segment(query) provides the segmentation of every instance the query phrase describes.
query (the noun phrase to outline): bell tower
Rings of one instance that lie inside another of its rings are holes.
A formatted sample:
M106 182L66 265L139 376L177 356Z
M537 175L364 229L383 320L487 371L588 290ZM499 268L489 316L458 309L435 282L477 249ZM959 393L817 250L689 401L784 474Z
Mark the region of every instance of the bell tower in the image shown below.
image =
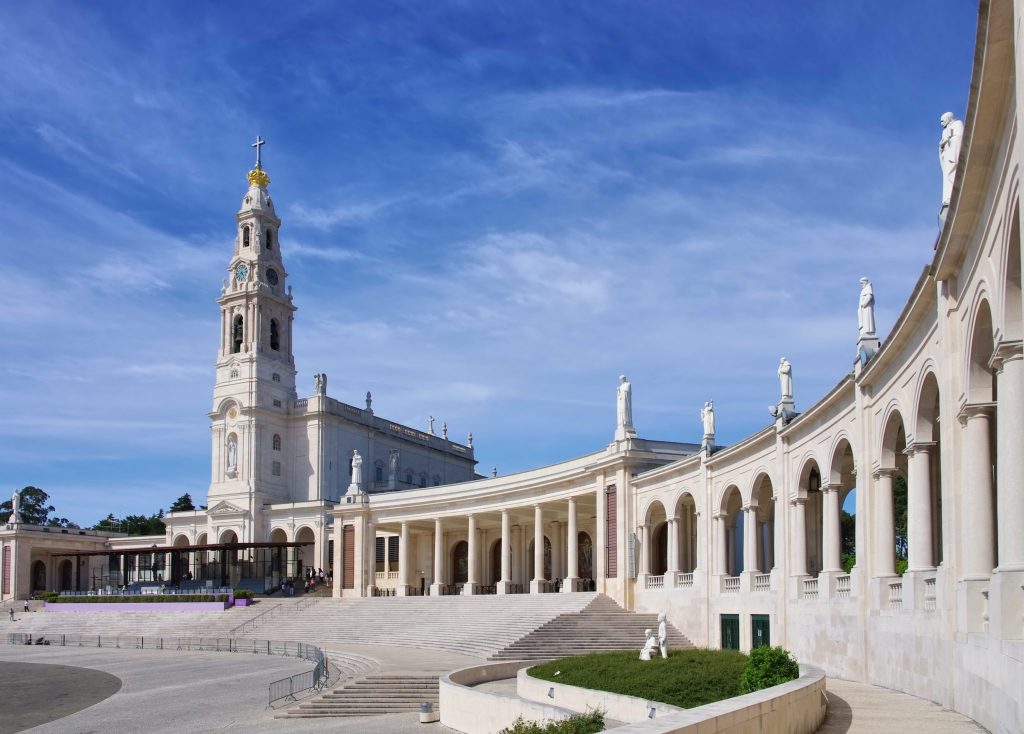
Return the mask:
M287 500L287 418L296 398L292 332L294 307L281 255L279 235L281 225L268 190L270 177L262 167L261 149L265 141L256 136L256 164L247 174L249 186L236 217L236 236L227 274L218 301L221 317L212 412L212 471L208 502L211 510L221 501L246 512L247 520L237 541L244 542L258 540L252 536L255 510L265 502Z

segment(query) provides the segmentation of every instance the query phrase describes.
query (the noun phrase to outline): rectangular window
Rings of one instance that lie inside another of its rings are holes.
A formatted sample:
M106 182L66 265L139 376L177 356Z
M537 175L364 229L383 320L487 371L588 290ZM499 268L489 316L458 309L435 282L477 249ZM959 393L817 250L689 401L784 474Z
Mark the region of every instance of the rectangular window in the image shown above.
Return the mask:
M735 614L720 614L721 636L721 649L726 650L740 650L739 633L739 615Z
M278 399L273 399L273 403L274 407L282 407L282 401Z
M608 578L617 578L617 494L615 485L610 485L605 489L606 513L606 566Z
M272 461L272 476L281 476L281 461Z
M383 572L384 568L386 549L386 538L382 537L377 537L375 540L375 570L378 572Z
M354 589L354 569L355 527L350 524L343 527L343 533L342 584L343 589Z
M328 562L329 568L333 569L334 565L334 540L333 538L328 541Z
M770 624L769 615L759 614L753 614L751 617L751 629L752 633L751 640L751 647L755 648L763 646L770 646Z
M398 563L399 559L399 547L400 537L389 537L388 552L388 559L389 563Z
M278 373L273 373L272 376L272 381L280 383L281 379L280 374Z
M375 469L375 480L379 482L383 480L383 467L377 466Z

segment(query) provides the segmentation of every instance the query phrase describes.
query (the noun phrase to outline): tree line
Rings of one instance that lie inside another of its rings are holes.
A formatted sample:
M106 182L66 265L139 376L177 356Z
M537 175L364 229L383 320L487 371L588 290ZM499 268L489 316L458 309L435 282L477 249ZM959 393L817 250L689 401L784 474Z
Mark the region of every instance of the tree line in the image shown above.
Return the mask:
M20 492L20 509L21 521L26 524L62 528L82 528L78 523L56 514L56 508L50 503L50 495L42 489L32 486L26 486ZM162 508L150 515L127 515L119 518L112 513L88 529L109 533L120 533L132 535L161 535L167 531L163 519L166 512ZM189 493L187 492L172 502L168 511L172 512L197 510ZM8 523L13 512L12 499L0 503L0 523ZM197 509L206 509L205 505Z

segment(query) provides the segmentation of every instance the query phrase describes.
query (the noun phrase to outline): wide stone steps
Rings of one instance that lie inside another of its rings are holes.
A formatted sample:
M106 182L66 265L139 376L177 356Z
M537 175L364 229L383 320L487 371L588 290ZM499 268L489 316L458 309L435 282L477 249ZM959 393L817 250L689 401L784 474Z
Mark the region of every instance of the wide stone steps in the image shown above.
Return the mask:
M422 703L429 702L436 708L438 704L438 677L434 675L392 674L373 674L348 682L310 702L302 703L277 718L309 718L370 716L419 710Z
M619 650L640 650L646 638L645 629L658 629L657 614L634 613L625 611L609 598L601 594L581 611L561 614L490 657L493 661L514 660L537 660ZM670 648L692 647L692 643L669 623L667 640Z

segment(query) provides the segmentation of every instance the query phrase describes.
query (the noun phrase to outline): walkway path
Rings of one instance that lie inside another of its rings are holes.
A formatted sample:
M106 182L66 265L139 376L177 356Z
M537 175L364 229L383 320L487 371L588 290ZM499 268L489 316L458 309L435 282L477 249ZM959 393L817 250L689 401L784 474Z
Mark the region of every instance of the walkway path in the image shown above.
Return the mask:
M986 730L970 719L927 700L880 687L831 678L827 680L828 702L826 721L817 734L879 734L885 732L897 732L901 734L984 734Z

